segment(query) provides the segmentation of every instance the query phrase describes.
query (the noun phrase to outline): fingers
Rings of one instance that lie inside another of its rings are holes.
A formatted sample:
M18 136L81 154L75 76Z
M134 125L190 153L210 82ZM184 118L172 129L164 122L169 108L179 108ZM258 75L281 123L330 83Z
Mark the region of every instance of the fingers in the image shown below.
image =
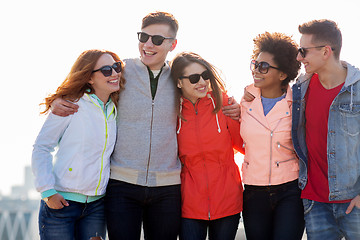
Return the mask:
M347 214L351 213L351 212L355 206L358 208L360 208L360 195L358 195L353 199L352 199L345 213Z
M351 201L345 213L347 214L351 213L351 212L355 205L355 201Z
M61 98L58 98L54 100L51 105L51 110L53 114L64 117L75 113L78 109L78 105L75 104L69 101L67 101Z
M50 195L48 202L46 202L49 208L56 209L61 209L65 206L69 206L68 202L63 198L63 196L58 193L55 194L51 196Z
M63 206L69 206L68 202L63 198L62 198L61 202Z

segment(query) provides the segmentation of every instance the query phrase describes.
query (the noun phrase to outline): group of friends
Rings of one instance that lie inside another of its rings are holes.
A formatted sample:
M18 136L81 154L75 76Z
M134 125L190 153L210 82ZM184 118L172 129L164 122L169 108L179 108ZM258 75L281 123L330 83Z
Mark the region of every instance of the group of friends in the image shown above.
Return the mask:
M342 36L337 24L330 20L313 20L299 26L301 37L299 46L291 37L281 33L262 33L254 38L254 47L250 67L254 82L246 88L240 104L227 95L224 82L214 66L194 52L181 52L170 63L165 58L177 45L178 22L171 13L153 12L143 18L141 30L138 34L140 58L122 60L117 54L104 50L87 50L78 57L64 81L53 94L45 99L43 113L49 113L35 142L32 157L32 167L35 177L35 184L42 197L39 214L39 230L41 239L62 240L106 239L133 240L140 239L142 226L146 240L201 240L207 238L214 240L234 240L242 213L246 239L300 240L306 227L307 239L360 239L360 70L340 59ZM245 155L241 168L242 177L233 157L237 151ZM302 62L306 73L298 77Z

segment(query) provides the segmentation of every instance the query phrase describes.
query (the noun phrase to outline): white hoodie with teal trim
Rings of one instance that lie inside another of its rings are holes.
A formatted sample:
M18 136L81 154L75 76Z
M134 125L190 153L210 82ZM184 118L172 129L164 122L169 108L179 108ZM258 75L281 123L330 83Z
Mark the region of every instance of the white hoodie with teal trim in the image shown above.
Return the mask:
M89 196L97 196L105 193L110 173L110 156L114 148L116 137L116 119L117 111L114 103L110 102L106 109L106 115L97 100L86 94L76 103L80 106L78 112L67 117L61 117L50 113L45 122L35 142L32 157L32 169L35 176L35 187L40 193L53 189L57 191L66 192L77 193ZM58 150L53 158L54 150Z

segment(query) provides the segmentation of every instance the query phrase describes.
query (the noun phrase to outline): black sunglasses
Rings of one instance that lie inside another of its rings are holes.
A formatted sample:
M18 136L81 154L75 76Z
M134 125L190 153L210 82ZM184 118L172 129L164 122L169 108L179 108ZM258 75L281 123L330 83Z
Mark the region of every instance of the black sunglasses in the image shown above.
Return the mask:
M280 70L279 68L272 66L268 63L263 61L261 62L257 62L256 60L252 60L250 65L250 69L251 71L255 71L257 68L260 73L264 74L268 73L269 69L269 68L273 68L279 70Z
M138 40L142 43L146 43L148 41L149 37L151 37L152 43L157 46L160 46L166 38L167 39L175 39L171 37L164 37L160 35L150 35L146 33L142 32L137 32L138 38Z
M115 62L112 66L108 65L102 67L96 70L91 71L94 72L92 73L99 71L101 71L104 76L107 77L111 76L112 74L112 69L114 69L116 73L120 73L122 70L122 66L121 62Z
M192 74L188 76L182 76L178 78L181 79L188 78L191 84L197 84L195 83L199 82L201 76L204 80L209 80L210 78L210 72L207 70L206 70L200 74Z
M319 48L326 47L326 45L322 45L324 46L307 47L307 48L302 47L298 48L298 54L299 52L302 57L303 58L305 58L308 52L308 49ZM332 47L331 48L334 52L335 48Z

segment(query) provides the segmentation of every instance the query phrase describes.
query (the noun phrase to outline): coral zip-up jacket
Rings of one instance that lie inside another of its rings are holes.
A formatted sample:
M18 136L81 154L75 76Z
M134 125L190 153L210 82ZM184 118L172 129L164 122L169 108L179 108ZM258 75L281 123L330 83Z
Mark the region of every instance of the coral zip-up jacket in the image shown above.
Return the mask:
M241 135L243 139L246 153L244 158L244 162L242 166L242 176L244 184L261 186L278 185L297 179L299 175L299 162L294 150L291 137L292 115L292 92L290 87L287 88L286 97L275 104L275 105L265 117L261 99L260 90L252 85L247 87L247 91L254 95L255 99L251 102L247 102L242 99L241 104Z
M239 122L233 120L225 116L221 110L216 114L213 113L215 105L212 94L208 93L206 97L198 100L195 105L186 99L182 98L181 113L185 120L179 120L177 134L179 150L179 157L182 164L181 179L182 201L182 217L195 219L212 220L236 214L242 211L242 192L243 192L239 169L234 160L234 154L233 147L242 152L242 142L239 132ZM223 100L223 105L227 105L228 98L224 93Z

